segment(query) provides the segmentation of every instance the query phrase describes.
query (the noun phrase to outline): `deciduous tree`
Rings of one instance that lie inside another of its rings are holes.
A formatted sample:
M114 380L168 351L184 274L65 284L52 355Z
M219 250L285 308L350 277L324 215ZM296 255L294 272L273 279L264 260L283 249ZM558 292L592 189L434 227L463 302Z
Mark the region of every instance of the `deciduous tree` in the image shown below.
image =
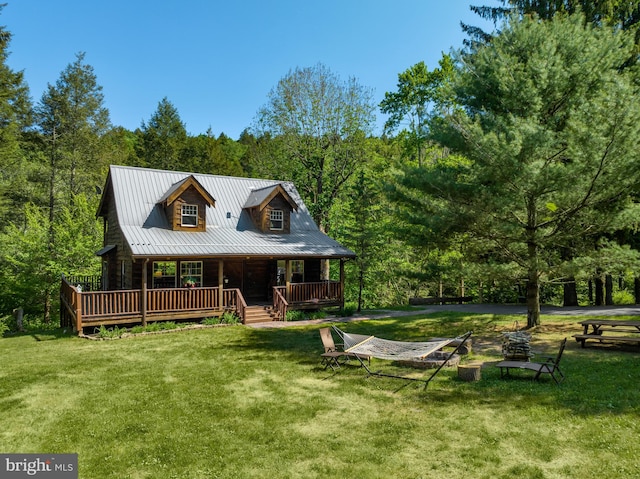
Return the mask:
M269 135L280 143L283 158L270 158L271 162L256 173L295 181L305 199L313 218L324 232L328 229L330 207L360 163L366 161L364 142L373 129L375 118L371 89L361 86L354 77L344 82L324 65L318 64L313 67L295 69L282 78L270 93L267 104L259 110L255 127L259 136Z

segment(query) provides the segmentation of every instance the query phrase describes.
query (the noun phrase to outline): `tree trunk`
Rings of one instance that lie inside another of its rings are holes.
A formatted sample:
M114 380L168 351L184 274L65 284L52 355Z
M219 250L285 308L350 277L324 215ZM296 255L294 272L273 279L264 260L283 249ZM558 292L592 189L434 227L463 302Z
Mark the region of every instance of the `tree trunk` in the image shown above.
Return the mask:
M563 306L567 307L570 306L578 306L577 286L576 285L575 278L571 277L564 283L563 288L564 292L563 297Z
M594 278L595 292L595 306L602 306L604 303L604 286L602 278L603 277L597 276Z
M613 280L611 275L607 274L605 277L605 305L613 305Z
M537 244L535 236L536 213L535 207L531 207L532 201L528 208L527 246L528 268L528 277L526 293L527 311L527 329L540 325L540 294L538 258Z
M359 275L359 282L358 301L357 312L359 313L361 312L362 304L362 294L364 286L364 272L362 268L360 268Z
M539 286L537 272L530 272L529 276L529 280L527 283L527 298L526 296L527 304L527 328L532 328L540 324L540 313L539 290Z
M23 312L24 314L23 308L17 308L13 310L13 314L16 321L17 328L19 332L24 332L23 319Z
M634 290L635 304L640 304L640 278L636 277L635 279L634 277Z

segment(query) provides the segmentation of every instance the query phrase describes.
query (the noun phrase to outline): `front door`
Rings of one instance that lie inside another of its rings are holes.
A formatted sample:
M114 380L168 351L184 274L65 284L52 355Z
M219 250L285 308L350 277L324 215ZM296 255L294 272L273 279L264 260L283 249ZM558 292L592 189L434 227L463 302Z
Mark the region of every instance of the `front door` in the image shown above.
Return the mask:
M242 289L245 300L253 302L262 302L267 301L270 296L270 287L272 286L271 273L268 260L244 260L243 283Z

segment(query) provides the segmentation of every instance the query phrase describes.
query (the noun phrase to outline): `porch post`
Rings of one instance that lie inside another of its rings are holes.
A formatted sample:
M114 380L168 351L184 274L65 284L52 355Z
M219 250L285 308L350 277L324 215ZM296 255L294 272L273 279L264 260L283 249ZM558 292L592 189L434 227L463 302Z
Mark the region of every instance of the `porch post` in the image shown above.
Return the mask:
M341 309L344 309L344 294L345 278L344 263L344 259L342 258L341 257L339 265L340 285L340 305Z
M75 306L76 312L76 330L78 335L80 336L83 334L82 319L82 293L76 290L76 288L72 287L72 307Z
M285 276L285 283L286 291L285 300L290 301L291 282L292 266L291 262L288 258L286 261L285 259L285 267L286 271Z
M142 325L144 328L147 324L147 275L148 277L147 270L149 258L144 261L142 268L142 280L141 291L140 306L142 317Z
M218 262L218 272L219 302L219 306L222 311L225 305L224 304L224 292L223 294L224 286L224 260L220 259Z

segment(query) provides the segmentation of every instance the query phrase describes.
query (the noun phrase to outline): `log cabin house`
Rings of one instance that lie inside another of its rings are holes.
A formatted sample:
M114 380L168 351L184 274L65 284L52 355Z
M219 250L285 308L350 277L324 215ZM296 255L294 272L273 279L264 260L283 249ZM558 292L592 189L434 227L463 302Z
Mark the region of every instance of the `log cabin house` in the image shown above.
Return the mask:
M344 304L344 261L355 257L354 253L319 230L293 184L271 180L219 176L118 166L110 166L97 215L104 219L104 247L96 253L103 259L103 274L96 292L87 283L63 278L61 290L61 323L74 327L78 331L102 325L145 324L149 321L190 319L221 315L225 310L237 313L242 322L283 320L287 309L313 309ZM326 260L339 265L340 281L322 279L322 265Z

